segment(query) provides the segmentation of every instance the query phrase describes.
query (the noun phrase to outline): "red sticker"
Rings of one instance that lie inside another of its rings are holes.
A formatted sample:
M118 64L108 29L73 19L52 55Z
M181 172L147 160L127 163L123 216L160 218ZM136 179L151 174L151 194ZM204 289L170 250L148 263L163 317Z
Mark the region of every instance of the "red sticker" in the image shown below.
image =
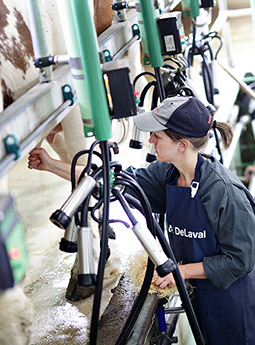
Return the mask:
M21 254L21 253L20 249L16 248L12 248L9 253L10 258L12 259L16 259L20 258Z

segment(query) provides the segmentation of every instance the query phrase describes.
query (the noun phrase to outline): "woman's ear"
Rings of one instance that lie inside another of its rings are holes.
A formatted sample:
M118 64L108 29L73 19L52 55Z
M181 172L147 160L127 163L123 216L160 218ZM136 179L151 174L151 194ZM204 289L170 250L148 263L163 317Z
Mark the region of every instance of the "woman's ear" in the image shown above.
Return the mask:
M179 150L180 152L184 152L189 146L190 143L189 142L187 139L181 139L179 142Z

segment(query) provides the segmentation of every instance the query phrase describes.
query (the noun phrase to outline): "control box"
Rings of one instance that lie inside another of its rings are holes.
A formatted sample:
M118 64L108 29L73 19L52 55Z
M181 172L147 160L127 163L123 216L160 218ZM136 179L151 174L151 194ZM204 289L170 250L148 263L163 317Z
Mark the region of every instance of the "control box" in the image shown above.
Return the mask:
M215 0L201 0L201 2L200 7L203 8L210 8L215 6L216 5Z
M183 26L181 19L181 11L173 11L175 12L165 13L158 17L157 22L161 44L162 55L174 55L179 54L183 52L185 48L185 38Z
M137 110L133 87L131 83L129 74L130 70L128 64L128 60L122 59L123 60L110 61L103 64L102 70L104 83L106 92L110 115L111 119L115 119L128 117L133 116L137 114Z

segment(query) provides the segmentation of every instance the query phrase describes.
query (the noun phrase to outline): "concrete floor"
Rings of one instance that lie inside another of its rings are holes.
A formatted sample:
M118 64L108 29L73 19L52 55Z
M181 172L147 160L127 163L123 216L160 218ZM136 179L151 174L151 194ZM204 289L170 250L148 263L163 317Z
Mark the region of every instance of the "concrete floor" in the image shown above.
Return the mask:
M25 291L34 304L34 321L32 332L31 345L87 344L93 299L93 295L84 301L70 303L65 298L65 292L70 276L70 272L75 256L71 254L67 254L59 251L58 244L64 233L49 221L50 214L60 207L69 194L70 188L70 183L51 174L27 169L27 160L25 159L9 172L9 187L15 197L17 210L25 227L27 244L30 255L30 261L26 277L23 284ZM127 271L130 261L141 248L138 242L130 230L121 225L115 225L114 229L118 239L109 241L112 253L110 260L106 265L105 280L102 302L102 314L112 296L112 290L117 284L123 272ZM254 33L252 33L252 22L250 17L231 19L232 50L237 73L241 77L246 71L255 72L254 63ZM148 151L148 146L142 151L128 149L128 140L120 148L120 154L116 158L122 163L124 168L130 165L138 166L145 165L145 156ZM188 325L184 323L180 332L183 332L183 344L188 345L194 344ZM226 92L224 85L226 75L220 72L221 96L223 100L231 90L231 86ZM224 48L220 56L223 62L227 58ZM117 206L111 211L120 214L120 210ZM47 150L52 154L54 154L47 145Z

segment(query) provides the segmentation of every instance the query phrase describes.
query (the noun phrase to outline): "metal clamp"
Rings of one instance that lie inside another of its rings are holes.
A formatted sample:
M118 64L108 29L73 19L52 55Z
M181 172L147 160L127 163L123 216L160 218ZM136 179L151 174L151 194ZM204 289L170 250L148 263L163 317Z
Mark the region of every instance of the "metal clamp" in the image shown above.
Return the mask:
M16 160L20 158L20 150L17 139L15 136L10 134L11 135L7 135L4 139L4 143L7 154L9 154L14 153L16 156Z
M66 84L61 88L62 90L64 101L71 100L71 102L70 106L74 104L74 96L72 91L72 87L68 84Z

